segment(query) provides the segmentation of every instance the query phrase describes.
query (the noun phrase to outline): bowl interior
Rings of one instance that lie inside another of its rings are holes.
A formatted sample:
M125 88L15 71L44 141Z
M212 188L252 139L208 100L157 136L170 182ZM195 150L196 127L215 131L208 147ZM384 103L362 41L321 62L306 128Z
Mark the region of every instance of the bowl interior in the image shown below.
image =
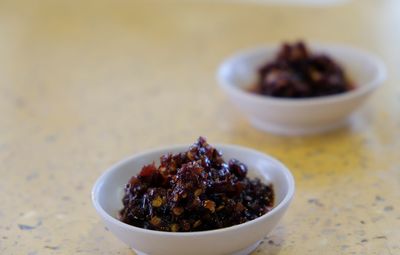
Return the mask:
M159 157L163 154L181 152L187 149L188 146L179 146L166 149L162 149L137 155L127 159L113 166L104 174L97 181L93 190L93 197L94 203L101 207L106 213L117 219L119 210L123 208L122 201L124 187L131 177L139 172L143 165L153 162L159 163ZM224 159L227 161L232 158L238 159L248 166L250 177L259 177L265 183L272 183L275 193L275 207L284 201L289 201L294 191L294 184L293 179L290 173L281 163L266 155L253 150L236 146L224 145L215 146L222 151L224 155Z
M322 53L329 56L343 67L348 77L354 84L356 88L375 85L378 80L383 79L384 75L384 71L383 66L380 61L373 56L360 50L342 46L310 44L310 49L313 54L318 54ZM222 83L242 89L247 89L255 85L258 78L258 70L266 63L273 60L278 50L278 47L262 47L251 49L235 55L223 63L219 71L219 79Z

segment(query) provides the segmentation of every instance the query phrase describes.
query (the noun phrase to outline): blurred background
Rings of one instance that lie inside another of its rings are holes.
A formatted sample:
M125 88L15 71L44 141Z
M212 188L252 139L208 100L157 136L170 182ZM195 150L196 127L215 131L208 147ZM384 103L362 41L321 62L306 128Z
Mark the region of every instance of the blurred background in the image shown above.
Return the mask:
M90 204L90 189L97 177L111 164L127 156L145 149L180 143L190 144L200 135L207 136L210 143L234 143L261 150L279 158L293 170L298 186L297 197L283 222L259 248L261 254L400 254L398 225L400 217L398 202L400 191L399 159L400 143L400 73L400 0L315 1L221 0L66 1L62 0L13 1L1 0L0 8L0 254L131 254L130 250L106 231ZM218 87L215 77L217 68L223 59L239 49L265 44L277 44L298 39L309 41L346 44L373 52L384 60L388 70L388 81L372 98L355 123L332 133L310 137L289 138L274 136L255 130L231 105ZM384 194L385 202L375 201L378 194ZM384 214L386 206L392 206L392 214ZM355 203L348 203L343 198L354 198ZM376 202L379 209L369 209ZM20 225L32 227L28 231ZM322 203L315 205L313 198Z

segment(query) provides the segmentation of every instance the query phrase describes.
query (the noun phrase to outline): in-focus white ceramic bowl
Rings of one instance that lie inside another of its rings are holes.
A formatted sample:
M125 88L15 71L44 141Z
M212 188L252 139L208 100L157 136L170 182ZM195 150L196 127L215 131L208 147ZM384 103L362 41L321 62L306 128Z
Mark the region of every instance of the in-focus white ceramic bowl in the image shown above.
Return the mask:
M271 157L257 151L243 147L228 145L219 145L215 147L223 152L226 161L232 158L238 159L248 166L249 177L258 177L266 183L272 183L275 193L275 204L273 209L265 215L251 221L231 227L208 231L192 232L164 232L144 229L128 225L117 219L118 212L122 207L123 190L130 177L137 174L143 165L155 161L158 165L160 156L167 153L182 152L190 146L174 146L150 151L135 155L116 164L107 170L97 181L92 190L92 200L94 207L105 223L109 230L113 233L122 241L127 244L139 254L164 255L164 254L185 255L189 254L194 255L206 254L211 255L234 254L238 255L247 254L256 248L259 243L273 228L278 222L290 204L295 188L293 176L283 164Z
M234 55L223 62L218 71L218 79L221 87L227 93L231 100L249 119L253 126L262 130L273 133L287 135L301 135L319 133L339 127L346 123L347 117L362 104L365 99L386 79L386 70L384 64L379 58L361 50L345 46L310 44L310 50L314 53L324 53L330 56L343 67L349 77L357 87L353 90L342 94L321 97L297 99L279 98L260 95L246 91L256 84L259 68L274 58L278 50L278 46L267 46L246 50Z

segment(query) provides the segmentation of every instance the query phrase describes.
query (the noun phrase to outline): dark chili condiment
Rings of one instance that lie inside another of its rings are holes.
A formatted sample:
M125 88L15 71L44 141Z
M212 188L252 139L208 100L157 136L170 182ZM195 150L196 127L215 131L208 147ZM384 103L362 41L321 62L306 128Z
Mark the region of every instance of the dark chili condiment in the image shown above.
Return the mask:
M255 87L250 90L253 92L274 97L295 98L317 97L343 93L352 89L353 86L347 77L343 69L331 58L327 55L321 54L312 54L304 43L300 41L296 43L290 44L284 43L281 47L277 55L273 61L267 63L259 69L258 82Z
M122 200L124 207L120 212L120 220L131 225L147 229L176 232L199 231L210 230L227 227L252 220L266 213L272 209L274 200L272 185L265 185L258 179L248 179L247 174L247 166L235 159L231 159L228 163L225 162L220 151L208 144L205 138L201 137L187 151L180 153L163 155L160 159L160 167L153 164L144 166L139 174L131 178L125 189L125 194Z

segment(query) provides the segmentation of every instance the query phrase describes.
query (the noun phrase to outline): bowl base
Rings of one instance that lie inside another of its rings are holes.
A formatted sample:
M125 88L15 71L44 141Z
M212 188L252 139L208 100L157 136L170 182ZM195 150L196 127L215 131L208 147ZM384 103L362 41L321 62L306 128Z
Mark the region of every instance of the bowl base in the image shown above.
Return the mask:
M232 255L247 255L253 252L258 247L261 242L262 241L257 241L257 242L248 247L244 249L233 253Z
M247 255L253 252L259 245L261 241L262 240L260 240L246 248L242 250L233 253L230 255ZM134 249L132 248L137 255L149 255L145 253Z
M348 123L348 119L342 120L337 122L321 125L314 127L299 127L293 126L283 125L268 123L263 122L256 119L251 119L250 122L252 126L262 131L268 132L273 134L289 136L310 135L318 134L328 132L340 128L344 126Z

